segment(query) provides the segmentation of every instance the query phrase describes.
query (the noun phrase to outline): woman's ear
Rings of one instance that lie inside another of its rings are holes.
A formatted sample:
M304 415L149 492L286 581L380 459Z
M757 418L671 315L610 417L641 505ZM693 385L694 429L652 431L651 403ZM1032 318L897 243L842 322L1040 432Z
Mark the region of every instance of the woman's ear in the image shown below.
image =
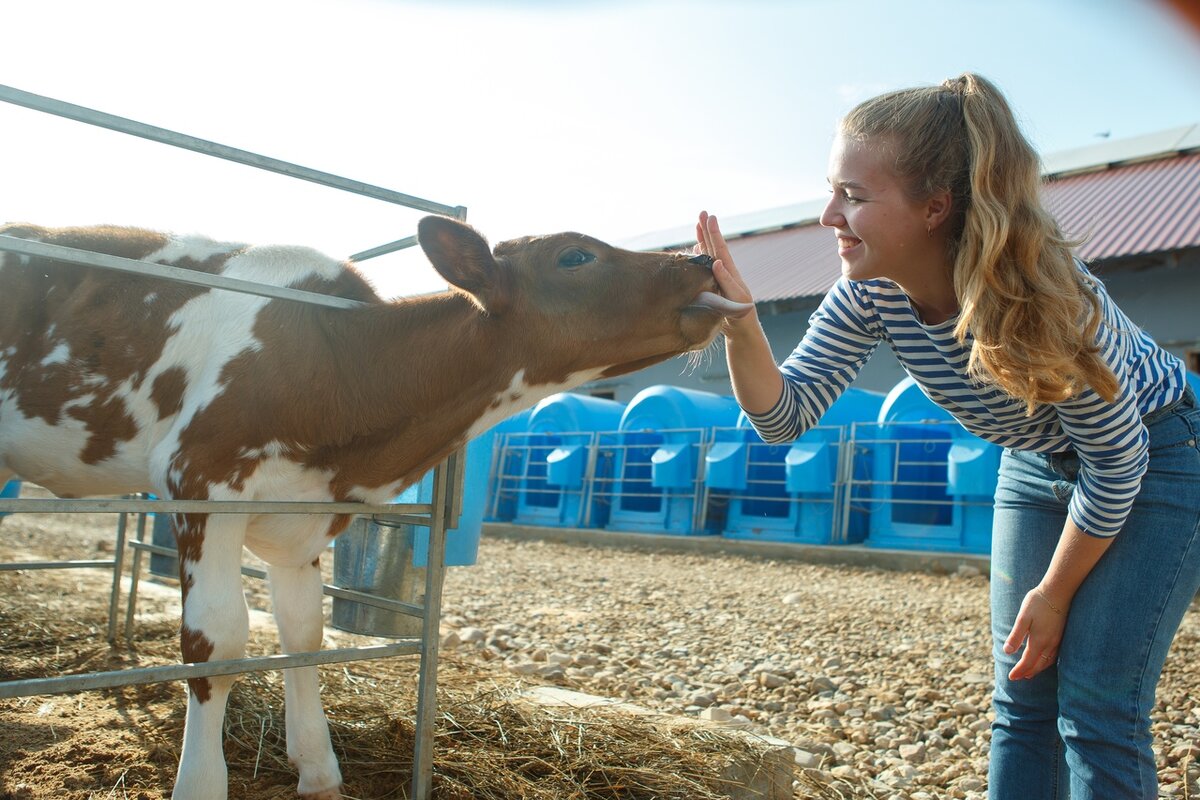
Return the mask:
M925 218L927 230L931 233L948 219L953 209L952 193L948 190L941 190L934 193L926 202Z

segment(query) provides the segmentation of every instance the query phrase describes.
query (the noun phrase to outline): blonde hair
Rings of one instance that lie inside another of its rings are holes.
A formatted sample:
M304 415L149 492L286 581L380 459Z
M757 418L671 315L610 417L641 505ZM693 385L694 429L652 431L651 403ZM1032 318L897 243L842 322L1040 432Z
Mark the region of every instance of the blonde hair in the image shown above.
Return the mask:
M1102 316L1099 300L1072 258L1072 245L1040 202L1040 159L1019 129L1010 107L997 87L981 76L965 73L936 87L923 87L887 93L860 104L841 121L841 134L854 140L881 139L892 146L895 173L914 200L922 201L943 190L952 193L949 254L960 315L954 334L961 343L974 336L967 369L972 378L997 385L1008 394L1025 402L1030 415L1038 404L1060 402L1075 396L1089 386L1109 402L1114 400L1119 385L1095 343Z

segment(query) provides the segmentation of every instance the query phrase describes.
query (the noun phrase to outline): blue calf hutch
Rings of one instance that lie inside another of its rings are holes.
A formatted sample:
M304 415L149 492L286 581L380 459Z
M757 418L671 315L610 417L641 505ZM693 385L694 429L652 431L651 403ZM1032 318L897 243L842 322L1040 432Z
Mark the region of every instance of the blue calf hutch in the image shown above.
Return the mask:
M867 510L860 505L846 505L842 493L850 489L841 480L840 470L851 468L860 479L853 489L864 493L870 474L870 450L852 454L846 452L849 424L877 420L884 395L853 388L847 390L820 419L817 426L805 432L794 444L767 444L761 440L743 413L735 429L718 429L706 459L706 487L729 499L723 535L730 538L829 544L837 542L861 542L867 534ZM844 456L851 459L848 465L842 460Z
M713 428L730 427L736 424L740 409L732 397L668 386L654 386L643 390L631 401L620 422L619 431L601 436L600 450L612 453L613 473L609 482L596 481L597 495L611 497L611 505L608 530L677 534L717 533L719 525L716 520L709 519L701 501L700 472L701 458Z
M1002 449L969 433L924 394L914 380L906 377L888 394L875 424L854 424L855 445L871 447L874 458L868 545L904 549L983 553L991 549L992 503Z
M615 401L561 392L543 400L533 409L524 432L510 434L505 440L506 457L521 462L520 474L520 486L514 523L562 527L603 527L609 519L609 498L597 498L591 491L594 480L604 481L612 476L612 455L600 453L595 446L599 433L616 430L627 407Z
M0 488L0 498L5 499L14 499L19 497L21 486L21 481L15 479L7 482ZM8 516L6 512L0 512L0 517Z

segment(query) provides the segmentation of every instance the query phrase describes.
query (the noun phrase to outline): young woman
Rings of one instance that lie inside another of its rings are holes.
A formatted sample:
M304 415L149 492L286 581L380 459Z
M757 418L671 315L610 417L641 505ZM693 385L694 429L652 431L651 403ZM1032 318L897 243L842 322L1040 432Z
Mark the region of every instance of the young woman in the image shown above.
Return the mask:
M992 798L1156 798L1158 790L1148 717L1167 650L1200 581L1200 414L1180 360L1160 348L1115 306L1100 282L1078 261L1039 199L1039 161L996 86L979 76L968 73L939 86L894 92L863 102L842 121L830 158L831 199L819 221L834 232L844 274L812 316L808 330L793 354L777 367L756 314L726 321L727 355L735 395L764 440L791 441L816 422L854 378L880 342L886 342L927 395L974 434L1005 447L996 491L991 570L991 603L996 683L989 783ZM713 216L700 214L697 250L715 257L714 273L726 297L752 302Z

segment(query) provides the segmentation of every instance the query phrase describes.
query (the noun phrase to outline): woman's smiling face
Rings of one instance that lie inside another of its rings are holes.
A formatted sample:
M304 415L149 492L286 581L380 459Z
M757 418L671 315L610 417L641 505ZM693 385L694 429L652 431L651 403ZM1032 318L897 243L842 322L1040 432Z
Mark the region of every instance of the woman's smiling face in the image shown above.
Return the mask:
M890 146L885 142L859 141L838 135L831 150L828 179L832 189L832 196L820 219L820 224L835 230L843 275L852 280L886 278L902 285L914 282L928 267L928 256L931 245L926 205L911 199L890 166L893 160Z

